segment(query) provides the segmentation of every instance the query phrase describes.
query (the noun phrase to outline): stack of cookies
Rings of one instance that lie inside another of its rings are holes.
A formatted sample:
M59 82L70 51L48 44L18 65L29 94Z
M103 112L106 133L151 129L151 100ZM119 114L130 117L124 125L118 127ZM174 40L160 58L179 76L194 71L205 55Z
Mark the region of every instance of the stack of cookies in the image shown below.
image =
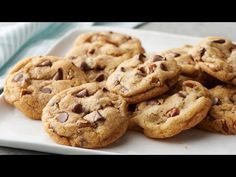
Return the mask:
M185 45L181 47L160 52L152 53L145 52L139 39L127 35L114 32L89 32L80 35L75 41L73 47L63 58L54 56L43 56L31 57L21 60L9 73L5 83L4 92L4 97L7 102L13 105L28 117L42 121L45 130L53 140L60 144L85 148L99 148L104 147L114 142L124 135L128 129L141 132L146 136L152 138L167 138L178 134L183 131L197 126L208 131L226 134L236 134L236 83L236 47L230 40L219 37L209 37L195 45Z

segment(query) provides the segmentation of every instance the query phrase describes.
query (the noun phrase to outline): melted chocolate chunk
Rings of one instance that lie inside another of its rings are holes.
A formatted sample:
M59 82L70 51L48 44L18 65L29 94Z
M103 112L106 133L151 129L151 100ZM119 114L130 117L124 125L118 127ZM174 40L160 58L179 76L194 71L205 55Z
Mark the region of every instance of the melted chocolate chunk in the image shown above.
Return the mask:
M168 71L168 69L165 64L161 63L160 66L160 68L164 71Z
M24 80L23 79L23 74L21 73L19 73L15 76L14 77L12 81L17 82Z
M174 117L180 114L180 110L177 108L174 108L170 109L168 112L167 110L166 116L169 117Z
M86 72L87 71L91 70L90 66L85 62L82 62L80 66L80 68L81 70Z
M94 79L98 82L101 82L105 80L105 78L104 74L100 74L99 77L98 75L96 79Z
M68 113L64 112L63 112L59 114L57 118L59 122L63 123L67 121L69 116Z
M129 105L128 106L128 111L130 112L134 112L136 109L136 104L131 104Z
M221 39L213 41L215 43L217 43L222 44L226 42L224 39Z
M73 107L72 112L79 114L85 112L81 104L77 104Z
M60 67L55 75L54 74L53 80L63 80L63 71Z
M165 57L160 56L162 55L155 55L153 58L153 62L162 61L166 60Z

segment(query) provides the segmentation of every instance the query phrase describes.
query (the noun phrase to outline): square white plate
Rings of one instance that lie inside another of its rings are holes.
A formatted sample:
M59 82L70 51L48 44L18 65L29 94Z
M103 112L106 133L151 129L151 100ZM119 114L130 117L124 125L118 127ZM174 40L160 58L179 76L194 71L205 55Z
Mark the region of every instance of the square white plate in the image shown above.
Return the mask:
M195 129L188 130L172 138L163 140L156 140L147 138L140 133L130 131L126 134L118 141L110 146L102 149L92 150L71 147L55 144L44 131L40 121L35 121L25 117L25 116L13 107L4 102L3 95L0 98L0 111L1 115L0 120L0 146L19 148L61 154L236 154L236 136L228 136L217 134L209 133L201 130ZM181 46L185 44L194 44L201 39L197 38L170 34L165 33L136 30L101 27L91 27L89 28L84 28L76 29L66 35L48 51L48 55L64 56L65 52L71 47L75 38L80 34L87 31L95 31L112 30L118 32L126 33L137 37L141 40L144 47L148 52L160 51L166 49Z

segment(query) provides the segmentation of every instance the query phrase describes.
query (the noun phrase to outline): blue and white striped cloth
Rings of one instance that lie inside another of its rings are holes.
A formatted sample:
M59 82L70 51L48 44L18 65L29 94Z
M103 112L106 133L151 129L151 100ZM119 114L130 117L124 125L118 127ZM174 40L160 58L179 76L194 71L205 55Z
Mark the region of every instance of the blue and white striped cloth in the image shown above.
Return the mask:
M144 23L141 22L126 22L122 23L112 22L101 22L97 23L93 22L64 23L48 23L33 22L31 23L14 23L14 25L3 25L2 27L0 22L0 88L2 85L2 80L4 79L4 75L8 69L18 61L18 60L27 56L42 55L47 52L50 47L66 33L70 30L77 27L98 25L115 26L130 28L134 28Z

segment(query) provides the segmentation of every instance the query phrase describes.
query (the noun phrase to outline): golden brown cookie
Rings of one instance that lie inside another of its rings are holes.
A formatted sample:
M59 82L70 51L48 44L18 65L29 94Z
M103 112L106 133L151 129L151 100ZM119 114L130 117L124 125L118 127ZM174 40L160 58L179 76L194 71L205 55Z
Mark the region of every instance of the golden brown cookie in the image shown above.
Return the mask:
M212 89L210 91L211 96L212 100L212 104L213 104L208 114L208 116L197 126L199 127L206 130L217 133L226 134L236 134L236 87L232 86L219 85Z
M205 39L195 46L190 52L194 59L198 64L203 71L216 78L222 81L223 82L236 85L236 45L232 43L233 42L229 40L222 37L216 37L212 36Z
M100 84L95 82L93 83L83 84L83 85L65 90L56 95L52 98L44 109L42 119L43 125L46 131L54 141L60 144L85 148L99 148L104 147L116 141L126 132L128 125L128 120L126 110L127 108L125 100L121 97L111 93Z
M97 56L101 54L108 55L115 57L120 57L124 59L124 60L132 57L137 54L143 53L144 51L143 46L142 48L141 43L137 38L133 37L123 34L115 32L110 31L110 32L105 31L103 32L89 32L81 34L76 40L73 47L66 55L66 57L74 57L86 55L89 56Z
M160 97L156 98L140 103L135 106L133 104L133 116L130 120L130 127L132 130L134 126L136 131L138 125L147 137L156 138L166 138L171 137L185 130L189 129L193 127L203 120L207 114L211 106L211 100L207 89L205 88L198 82L189 80L184 82L181 89L177 92L173 94L169 95L164 95Z
M169 57L163 57L160 55L145 54L141 54L133 57L133 58L123 62L118 67L109 77L106 83L106 86L110 91L123 96L128 103L137 103L151 98L160 95L169 90L169 88L177 82L180 71L180 67L177 65L176 61Z
M38 57L32 57L24 59L14 66L12 70L9 73L4 86L4 94L5 100L9 103L13 105L21 111L27 116L33 119L41 119L42 110L49 100L56 94L61 91L70 87L77 86L87 82L87 79L84 73L71 62L67 60L62 60L61 58L52 56L40 56Z

